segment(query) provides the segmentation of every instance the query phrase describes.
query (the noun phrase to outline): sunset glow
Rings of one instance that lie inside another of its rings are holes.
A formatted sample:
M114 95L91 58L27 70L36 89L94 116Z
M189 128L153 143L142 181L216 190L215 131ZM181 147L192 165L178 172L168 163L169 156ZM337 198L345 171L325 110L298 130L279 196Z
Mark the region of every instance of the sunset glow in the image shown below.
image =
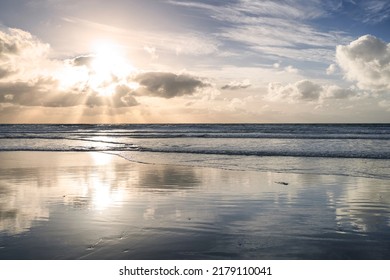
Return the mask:
M191 1L115 1L109 4L104 1L95 1L91 10L91 2L82 0L74 4L64 1L42 1L33 5L26 1L3 4L0 13L0 56L0 121L7 123L22 122L100 122L104 120L118 122L256 122L264 123L285 122L390 122L390 70L389 2L382 0L358 1L226 1L222 3L207 0ZM9 16L17 12L19 17ZM45 114L53 116L49 121Z

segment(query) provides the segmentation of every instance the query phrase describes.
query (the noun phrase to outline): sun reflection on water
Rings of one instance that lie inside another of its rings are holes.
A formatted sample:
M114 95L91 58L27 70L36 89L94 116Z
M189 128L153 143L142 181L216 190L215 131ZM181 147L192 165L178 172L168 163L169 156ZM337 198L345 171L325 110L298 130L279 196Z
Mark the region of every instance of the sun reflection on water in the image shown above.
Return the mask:
M113 158L113 156L109 154L98 152L100 153L91 153L91 156L95 164L100 165L107 165L112 162ZM99 137L99 140L106 140L111 139L108 137ZM101 144L104 145L104 143Z
M68 153L61 154L61 160L55 164L57 155L53 153L47 153L43 156L36 153L28 153L27 158L20 158L24 163L27 159L32 165L40 165L36 167L25 168L18 160L18 154L10 154L12 161L4 160L0 170L0 232L7 232L11 234L19 234L30 230L34 221L49 221L51 215L50 207L54 205L63 205L74 208L101 211L114 207L120 207L124 201L129 201L132 197L130 189L134 181L137 181L137 173L127 169L126 176L117 176L123 169L124 164L127 168L127 163L118 164L118 158L109 154L95 152L78 154ZM13 162L13 165L6 166L6 162ZM6 157L6 152L1 156Z
M124 199L126 193L124 188L114 189L114 191L109 184L102 181L97 178L93 178L92 181L91 188L93 188L91 194L92 208L96 210L104 210L109 207L121 205L123 203Z

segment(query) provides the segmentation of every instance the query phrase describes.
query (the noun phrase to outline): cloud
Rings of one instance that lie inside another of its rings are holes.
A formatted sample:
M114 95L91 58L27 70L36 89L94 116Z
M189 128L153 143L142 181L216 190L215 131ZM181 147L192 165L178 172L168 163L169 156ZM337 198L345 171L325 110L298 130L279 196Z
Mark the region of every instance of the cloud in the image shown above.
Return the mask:
M240 82L236 81L229 82L231 83L225 85L220 88L223 90L233 90L244 89L250 87L251 85L250 81L247 79L244 80Z
M382 22L388 19L390 15L390 4L388 0L375 0L355 1L349 0L350 4L354 4L346 7L348 9L348 13L352 15L356 20L362 21L366 23L370 23L374 24Z
M4 78L12 74L14 72L12 71L11 71L5 67L4 68L0 68L0 79Z
M96 68L94 62L100 58L93 54L88 54L62 60L50 59L48 55L49 51L48 45L44 44L27 32L15 29L11 29L0 33L0 66L0 104L27 106L56 107L70 107L83 105L90 107L96 107L103 106L116 108L138 106L137 96L154 96L168 99L186 95L193 95L202 89L206 92L212 86L200 78L185 74L177 74L169 72L129 72L122 76L117 75L109 69Z
M357 85L360 89L376 91L381 91L390 90L390 45L379 39L371 35L365 35L352 42L348 45L339 45L336 49L336 57L338 65L344 72L347 79L353 81L357 82Z
M152 57L150 58L154 60L159 58L159 57L156 53L156 49L155 47L145 46L144 45L144 50Z
M27 106L56 107L67 107L80 106L97 107L102 106L116 108L130 107L138 105L137 96L154 96L169 99L175 97L194 94L211 85L199 78L186 74L178 74L167 72L138 72L118 59L111 61L109 57L99 57L99 53L78 56L61 60L50 59L48 55L49 51L48 45L44 44L27 32L15 29L10 29L0 33L0 104Z
M260 1L239 0L232 1L224 5L218 5L199 3L196 1L170 1L170 3L187 7L206 10L210 16L220 22L221 26L215 34L220 39L230 43L231 41L243 43L244 47L262 56L273 59L282 57L297 60L313 61L318 62L331 61L334 54L334 46L349 40L345 33L338 31L331 31L325 32L314 27L308 24L308 20L319 18L327 16L329 11L334 9L334 1L310 1L310 4L303 0L269 1Z
M369 1L364 1L363 7L364 11L364 21L367 22L371 22L376 23L381 22L389 18L390 16L390 5L389 1L385 0L373 0Z
M138 82L141 87L137 91L138 95L148 95L161 97L166 98L171 98L179 96L187 95L191 95L195 93L199 90L206 87L210 86L209 84L203 81L199 78L194 77L186 74L177 74L166 72L145 72L137 75L134 79L135 82Z
M58 81L47 79L41 79L36 81L22 82L16 82L0 83L0 103L6 103L15 105L30 106L55 107L70 107L84 105L91 107L100 106L108 106L117 108L135 106L139 104L133 96L133 90L125 85L120 85L116 86L113 92L109 97L100 95L100 94L89 89L85 92L75 91L64 91L58 90Z
M143 30L123 28L118 28L117 26L109 25L81 18L71 17L73 18L63 18L63 20L78 26L82 25L93 29L98 32L107 32L121 36L131 38L133 42L137 42L138 45L147 47L142 48L153 57L153 53L149 53L155 49L157 49L161 52L172 52L178 55L205 55L215 53L218 51L219 43L213 36L202 32L188 32L183 33L177 32L150 32L144 29Z
M358 97L363 96L362 94L357 92L356 90L349 88L342 88L338 86L334 85L326 85L322 87L322 90L320 98L325 99L346 99L354 97Z
M84 55L82 56L78 56L72 59L70 59L70 63L74 66L85 66L90 67L92 63L95 58L95 56L93 55Z
M46 79L38 79L40 80L24 82L26 81L20 81L6 82L0 83L0 103L8 103L26 106L44 106L52 103L50 102L55 102L49 94L51 88L55 87L56 82L52 80Z
M108 97L106 96L102 96L96 93L92 94L89 94L88 98L84 102L84 104L90 107L101 106L108 106L116 108L129 107L139 105L138 101L134 98L133 93L133 89L132 89L125 85L117 85L114 90L112 94Z
M0 30L0 58L4 60L4 57L9 57L14 55L18 55L20 56L27 53L30 54L41 55L46 53L49 49L49 45L41 43L41 42L29 33L19 29L12 28L8 28L4 30Z
M292 103L303 101L312 102L321 102L327 99L346 99L352 97L359 96L357 92L352 89L345 89L335 85L323 85L307 80L303 80L297 82L293 84L282 85L278 83L270 83L268 86L268 93L266 99L273 101L286 101Z
M283 69L288 73L294 73L294 74L298 73L299 70L296 68L295 68L291 65L288 66Z
M325 12L320 1L312 1L308 6L307 1L299 0L286 0L282 2L266 0L262 1L241 0L229 1L224 2L230 2L223 7L216 1L207 3L200 3L195 1L171 0L170 3L187 7L194 8L212 10L216 12L220 11L221 13L231 11L238 11L241 13L263 15L271 15L277 17L282 17L306 19L310 19L324 16Z
M326 70L326 74L329 75L330 75L334 74L337 70L337 65L335 64L330 64Z
M319 85L307 80L303 80L298 82L294 84L289 84L285 86L278 84L274 83L270 83L268 87L268 98L271 100L287 100L291 101L296 100L300 100L315 101L319 99L320 94L323 88Z
M35 72L34 68L38 68L43 65L37 62L36 57L39 61L48 54L49 48L49 44L44 44L34 37L29 33L19 29L9 28L8 29L0 30L0 79L3 80L19 73L29 74Z
M128 107L138 105L138 103L133 95L134 90L122 81L118 81L110 76L108 81L104 81L109 85L108 95L103 95L95 89L106 85L99 84L94 87L89 82L90 74L87 70L86 75L81 77L78 67L85 66L90 68L95 56L91 55L80 56L62 61L48 58L50 48L49 45L43 43L29 33L18 29L7 29L0 32L0 104L8 104L26 106L59 107L69 107L83 105L91 107L98 106L108 106L116 108L123 107ZM66 86L63 86L63 81L69 79L75 79Z

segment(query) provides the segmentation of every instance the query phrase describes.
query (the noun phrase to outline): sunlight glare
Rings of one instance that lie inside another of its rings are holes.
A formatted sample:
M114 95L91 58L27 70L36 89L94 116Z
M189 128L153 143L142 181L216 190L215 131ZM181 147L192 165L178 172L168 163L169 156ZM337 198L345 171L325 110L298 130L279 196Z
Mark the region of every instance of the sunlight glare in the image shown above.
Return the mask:
M58 75L61 90L71 89L86 90L91 90L103 96L109 96L115 93L116 87L119 85L125 85L134 90L138 88L140 84L133 82L129 82L129 77L136 72L136 68L132 66L126 58L122 48L118 45L106 42L100 42L94 44L92 48L92 54L89 55L92 59L90 64L87 65L75 66L69 63L65 65Z
M106 76L114 75L119 78L123 78L136 69L126 61L125 56L122 51L120 47L115 45L104 43L106 44L98 44L95 48L94 52L96 57L92 63L92 68L96 73L97 75Z
M95 164L100 165L106 165L110 163L113 159L113 155L100 152L95 152L90 154Z

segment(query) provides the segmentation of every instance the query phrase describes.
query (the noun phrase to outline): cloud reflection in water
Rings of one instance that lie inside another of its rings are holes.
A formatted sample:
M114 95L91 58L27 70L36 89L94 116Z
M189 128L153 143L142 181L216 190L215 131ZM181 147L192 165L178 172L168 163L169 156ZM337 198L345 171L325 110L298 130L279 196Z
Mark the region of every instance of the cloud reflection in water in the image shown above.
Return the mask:
M250 259L273 258L384 258L389 256L389 243L387 237L389 233L390 191L386 180L341 176L221 170L212 168L199 168L188 166L160 165L131 163L119 157L102 153L73 153L5 152L0 154L0 248L0 258L70 258L123 259L244 258ZM274 182L289 182L284 186Z

